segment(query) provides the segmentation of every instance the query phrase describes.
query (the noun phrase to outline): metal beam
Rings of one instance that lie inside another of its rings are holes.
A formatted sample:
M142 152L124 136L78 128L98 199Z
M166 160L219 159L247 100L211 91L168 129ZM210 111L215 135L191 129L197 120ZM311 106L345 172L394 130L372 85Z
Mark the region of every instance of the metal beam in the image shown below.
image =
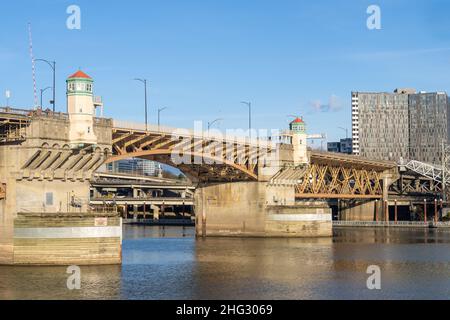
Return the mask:
M345 194L310 194L312 193L304 194L298 194L297 192L296 197L298 199L381 199L383 195L365 195Z

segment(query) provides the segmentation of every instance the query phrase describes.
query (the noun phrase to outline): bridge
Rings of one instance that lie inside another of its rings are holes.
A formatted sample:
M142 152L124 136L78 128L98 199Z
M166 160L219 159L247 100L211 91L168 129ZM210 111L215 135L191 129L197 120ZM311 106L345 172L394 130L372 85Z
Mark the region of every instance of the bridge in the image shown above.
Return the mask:
M393 192L408 192L408 178L403 179L396 163L314 151L306 148L308 136L305 122L300 117L294 120L288 129L271 136L250 138L244 134L225 135L208 130L170 128L152 125L130 124L116 120L95 117L96 106L92 93L92 79L80 71L68 78L67 94L68 100L67 113L54 113L50 111L0 108L0 264L112 264L121 262L121 220L116 211L109 212L92 210L91 202L98 205L104 201L102 190L108 189L107 183L99 180L98 168L104 164L132 157L149 159L177 167L192 180L196 191L189 189L185 200L178 196L169 201L189 203L195 208L196 232L197 236L308 237L328 237L332 235L332 213L336 205L342 220L362 220L389 219L389 198ZM168 200L157 196L148 200L155 202L147 206L146 195L141 199L137 193L147 194L157 187L155 182L129 183L132 194L116 201L127 206L143 206L141 210L157 215L160 209ZM436 191L435 185L430 183L428 189ZM121 185L112 183L111 188Z
M144 158L177 167L192 180L202 182L216 182L258 180L258 169L264 160L263 159L272 156L276 151L275 144L268 140L256 139L251 140L246 137L238 136L231 137L213 134L209 131L201 132L185 129L164 127L151 125L146 128L141 124L129 123L118 121L113 121L112 136L113 156L107 159L107 163L129 158Z

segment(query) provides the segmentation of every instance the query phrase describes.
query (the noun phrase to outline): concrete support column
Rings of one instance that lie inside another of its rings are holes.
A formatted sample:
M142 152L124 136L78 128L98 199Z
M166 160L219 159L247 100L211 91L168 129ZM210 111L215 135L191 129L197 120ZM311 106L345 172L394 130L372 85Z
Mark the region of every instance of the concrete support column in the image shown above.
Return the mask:
M398 220L398 204L396 199L395 202L395 210L394 208L395 212L394 214L395 216L394 221L395 219L395 224L397 224Z
M153 219L155 220L159 220L159 218L160 210L158 206L154 205L152 205L151 208L153 211Z
M434 221L436 224L439 220L438 213L438 203L436 198L434 201Z
M144 201L143 206L143 219L146 219L146 204Z
M207 206L205 194L203 187L201 190L202 198L202 204L203 202L202 209L202 237L206 237L206 206Z
M382 205L384 217L386 217L384 219L387 223L389 220L389 189L392 184L396 181L400 179L400 176L397 170L398 169L393 169L393 170L385 172L382 175L382 179L383 183L382 188L383 195L382 196L382 204L386 204L387 205Z
M138 219L138 207L137 205L133 205L133 219L136 220Z
M235 236L290 237L332 237L332 214L331 209L325 201L305 201L301 203L295 203L293 187L269 185L265 182L232 182L198 187L195 192L196 236ZM281 199L275 202L274 199ZM293 203L287 205L284 203Z
M424 222L427 223L427 201L425 198L424 203Z

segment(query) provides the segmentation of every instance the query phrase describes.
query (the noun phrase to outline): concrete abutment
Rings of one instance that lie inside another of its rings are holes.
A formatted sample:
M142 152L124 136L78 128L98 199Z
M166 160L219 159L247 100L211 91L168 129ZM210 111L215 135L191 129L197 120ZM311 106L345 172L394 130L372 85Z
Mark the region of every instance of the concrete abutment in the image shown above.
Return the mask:
M331 208L323 201L304 202L295 202L294 188L290 186L270 185L266 182L232 182L198 187L195 194L195 203L197 219L197 226L196 230L197 236L254 237L332 237L332 221Z

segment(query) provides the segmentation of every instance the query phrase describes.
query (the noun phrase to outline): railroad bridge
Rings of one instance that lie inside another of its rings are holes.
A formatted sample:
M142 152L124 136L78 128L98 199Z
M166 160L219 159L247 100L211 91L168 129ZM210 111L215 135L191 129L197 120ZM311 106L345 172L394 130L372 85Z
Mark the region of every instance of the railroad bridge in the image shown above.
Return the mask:
M104 107L92 95L93 79L80 71L67 79L67 113L54 113L50 111L0 108L0 264L108 264L121 262L121 220L116 212L98 212L90 206L91 179L100 166L107 163L133 157L149 159L177 167L193 181L196 187L194 201L197 236L319 237L332 235L332 215L331 200L343 202L341 216L347 218L356 216L369 219L375 205L389 199L389 190L400 177L396 163L313 151L307 149L306 124L299 117L291 123L289 130L264 138L249 138L244 135L223 135L217 132L137 125L95 116L97 107Z

